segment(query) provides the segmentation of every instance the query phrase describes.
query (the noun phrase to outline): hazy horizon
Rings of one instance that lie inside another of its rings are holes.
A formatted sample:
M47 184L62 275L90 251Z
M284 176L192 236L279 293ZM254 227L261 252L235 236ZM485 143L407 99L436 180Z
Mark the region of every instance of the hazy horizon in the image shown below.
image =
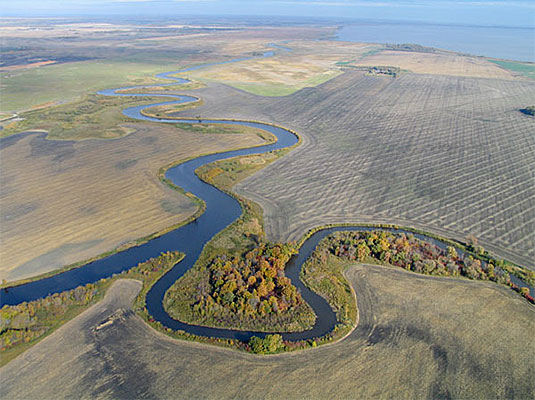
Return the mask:
M243 17L274 17L281 16L288 17L329 18L349 20L382 20L386 22L415 22L435 24L448 24L515 27L533 29L535 18L535 6L529 1L497 1L473 0L455 1L445 0L421 1L415 0L407 1L333 0L259 0L255 1L235 0L77 0L70 1L58 0L38 1L34 0L19 0L15 2L2 1L2 17L61 17L112 18L120 16L143 18L202 16Z

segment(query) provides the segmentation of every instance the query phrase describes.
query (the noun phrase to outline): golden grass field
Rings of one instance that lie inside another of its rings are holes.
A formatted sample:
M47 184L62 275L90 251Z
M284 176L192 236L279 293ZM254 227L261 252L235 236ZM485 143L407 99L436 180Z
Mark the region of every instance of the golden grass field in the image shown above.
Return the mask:
M434 53L427 53L387 50L381 45L365 44L330 41L313 42L300 40L295 40L284 44L293 50L289 52L280 52L274 57L249 60L234 64L219 65L186 73L186 75L202 80L220 82L256 94L267 96L281 96L290 94L305 87L313 87L337 76L342 73L340 62L348 66L394 66L414 73L504 79L516 79L512 73L483 58L464 56L446 52Z
M510 72L483 58L457 55L453 53L449 54L448 53L440 54L385 50L369 56L351 65L368 66L396 66L414 73L487 78L506 79L512 79L516 78Z
M276 58L260 59L245 61L238 65L213 67L194 74L194 78L221 82L243 90L262 95L269 95L269 89L274 90L274 95L283 95L292 93L304 87L314 86L340 74L342 72L325 61L316 59L308 60L287 60L281 56Z
M176 161L203 153L219 151L237 147L250 147L264 142L253 129L233 126L222 128L207 127L208 134L198 130L190 131L163 124L126 124L125 128L134 132L122 138L113 140L56 141L44 139L44 134L35 134L5 138L0 151L2 163L0 206L2 213L0 277L11 281L50 271L75 262L84 260L136 239L164 229L185 219L196 211L196 206L184 196L163 185L157 177L159 168Z
M358 44L349 44L342 42L315 42L312 46L309 42L302 40L293 40L283 44L292 50L290 51L278 51L274 57L264 58L257 58L237 63L219 65L185 73L186 76L206 81L214 81L222 83L256 94L266 96L280 96L290 94L305 87L314 87L342 73L336 63L345 57L361 56L369 49L377 46ZM269 46L264 49L269 51Z

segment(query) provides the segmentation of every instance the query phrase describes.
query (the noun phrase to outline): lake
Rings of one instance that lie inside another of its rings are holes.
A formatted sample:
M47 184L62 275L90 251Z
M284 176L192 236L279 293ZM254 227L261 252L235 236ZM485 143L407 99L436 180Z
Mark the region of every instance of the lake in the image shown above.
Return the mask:
M337 39L344 41L383 43L413 43L453 51L495 58L535 62L535 28L499 27L465 26L457 25L440 25L393 22L363 22L361 23L344 26L337 32Z

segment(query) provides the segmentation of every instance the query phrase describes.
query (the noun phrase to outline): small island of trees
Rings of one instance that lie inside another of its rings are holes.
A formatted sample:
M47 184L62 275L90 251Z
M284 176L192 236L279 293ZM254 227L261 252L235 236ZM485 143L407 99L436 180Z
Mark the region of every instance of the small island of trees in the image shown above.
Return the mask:
M261 244L260 246L249 251L242 257L235 256L231 261L224 256L215 258L209 266L210 275L209 290L194 307L201 313L205 312L209 313L216 310L215 304L229 309L234 312L254 317L258 317L272 313L281 313L294 308L303 303L303 299L296 288L284 274L285 265L289 259L297 251L288 245L278 244Z
M242 253L215 256L203 271L196 282L197 287L190 299L181 291L168 293L166 299L167 310L172 316L198 325L257 330L267 332L302 331L311 327L317 317L289 278L285 276L284 269L291 256L296 253L295 248L288 244L260 242L253 248Z

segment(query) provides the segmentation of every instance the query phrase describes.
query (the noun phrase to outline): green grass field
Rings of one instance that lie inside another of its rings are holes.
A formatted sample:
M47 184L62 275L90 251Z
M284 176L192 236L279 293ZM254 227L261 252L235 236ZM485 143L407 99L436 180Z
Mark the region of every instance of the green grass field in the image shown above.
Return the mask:
M370 50L366 51L360 55L360 57L355 59L338 61L336 64L338 66L346 66L364 60L366 57L375 55L379 53L385 49L384 46L371 46Z
M130 97L106 97L94 94L84 96L81 100L62 105L27 111L20 114L21 119L16 121L8 122L4 125L4 129L0 133L0 138L20 132L31 130L44 130L48 132L51 139L72 139L77 140L89 138L118 138L130 132L119 125L126 122L134 122L134 120L124 116L121 112L125 107L152 103L162 99L147 97L142 98Z
M4 93L0 103L0 112L12 112L26 110L47 103L66 102L80 99L83 95L107 88L134 85L169 82L154 78L154 74L180 68L182 66L171 63L167 64L157 63L125 62L118 60L108 60L104 61L89 61L52 65L44 67L6 72L1 74L1 88Z
M531 79L535 79L535 63L526 63L510 61L490 60L492 62L498 65L503 68L520 74Z

